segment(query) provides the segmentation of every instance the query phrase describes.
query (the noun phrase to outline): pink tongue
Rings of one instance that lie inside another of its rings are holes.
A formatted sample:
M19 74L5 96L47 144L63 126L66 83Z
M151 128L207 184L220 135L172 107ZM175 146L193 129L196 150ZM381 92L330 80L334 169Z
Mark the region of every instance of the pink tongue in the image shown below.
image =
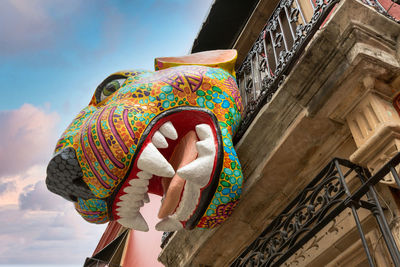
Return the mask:
M162 185L165 193L164 194L165 196L159 211L158 216L161 219L173 214L179 203L182 191L183 191L185 180L175 174L174 178L162 178ZM184 166L188 164L197 158L197 150L195 145L198 140L196 133L192 130L187 133L183 138L181 138L178 144L175 148L169 161L173 167L175 171Z

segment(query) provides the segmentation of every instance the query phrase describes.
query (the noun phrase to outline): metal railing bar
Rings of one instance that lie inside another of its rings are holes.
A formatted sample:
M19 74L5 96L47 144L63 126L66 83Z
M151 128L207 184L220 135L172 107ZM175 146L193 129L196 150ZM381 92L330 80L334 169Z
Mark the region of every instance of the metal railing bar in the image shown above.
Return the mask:
M393 166L390 167L390 172L391 172L394 179L398 187L400 188L400 179L397 172Z
M301 17L304 24L308 23L307 22L305 18L304 14L300 5L298 1L299 0L295 0L297 9L298 9Z
M278 66L279 63L278 60L276 53L276 46L273 35L271 30L268 30L269 35L270 35L272 47L273 52L276 66ZM274 70L273 74L275 72Z
M285 49L286 52L290 50L289 49L285 34L282 23L280 16L280 14L278 14L278 21L280 30L283 38Z
M357 228L362 242L362 244L366 253L369 264L372 267L376 266L375 265L368 246L362 227L356 208L353 201L349 201L349 202L344 201L344 203L349 203L356 225ZM341 181L346 193L349 197L351 197L351 193L348 187L340 167L339 164L338 159L334 160L337 171L338 170L340 181Z
M295 34L293 30L292 22L290 17L286 4L284 7L284 12L285 10L286 17L288 21L289 28L294 42L295 38L296 40Z
M354 205L355 204L351 204L351 208L354 219L360 236L362 243L363 246L367 256L368 262L371 267L373 267L375 266L374 261L371 255L371 253L369 249L368 244L366 240L365 235L362 228L361 222L359 218L358 214Z
M390 170L391 166L395 166L399 164L400 162L400 153L398 153L387 163L374 175L365 180L365 183L352 194L351 198L351 200L356 201L358 201L364 195L369 191L369 185L374 185L380 181L386 174L390 172Z
M351 196L351 194L344 177L340 167L339 163L337 159L334 159L334 163L338 172L339 176L339 180L341 181L343 188L344 186L345 192L348 196Z
M385 217L381 206L378 199L375 191L372 185L369 185L369 194L368 194L371 198L372 202L375 204L375 208L372 213L375 217L376 219L384 240L388 249L392 259L395 266L400 266L400 253L397 246L389 226Z
M264 54L267 69L266 73L267 77L271 78L271 71L269 63L268 55L266 45L266 39L265 41L266 35L266 31L264 31L263 34L263 46L264 52L265 56Z

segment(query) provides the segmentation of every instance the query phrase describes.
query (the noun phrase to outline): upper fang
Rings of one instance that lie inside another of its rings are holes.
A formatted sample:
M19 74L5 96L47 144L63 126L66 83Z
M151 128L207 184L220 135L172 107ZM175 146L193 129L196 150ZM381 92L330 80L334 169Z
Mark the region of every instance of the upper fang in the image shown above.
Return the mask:
M166 137L170 139L175 140L178 138L178 135L173 125L169 120L168 122L164 123L159 129L160 132Z
M153 136L152 139L152 143L158 148L167 148L168 146L168 144L163 134L162 134L158 131L156 131Z
M158 176L167 177L172 177L175 173L174 169L164 157L152 143L148 143L147 145L139 157L137 165L139 169L146 171L146 172L154 174Z

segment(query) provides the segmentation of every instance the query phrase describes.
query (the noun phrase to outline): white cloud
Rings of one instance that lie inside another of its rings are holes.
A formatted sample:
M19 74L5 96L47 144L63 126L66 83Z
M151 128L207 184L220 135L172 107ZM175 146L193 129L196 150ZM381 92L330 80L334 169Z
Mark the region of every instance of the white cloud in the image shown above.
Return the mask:
M106 226L90 224L83 220L75 210L72 203L67 201L56 195L49 192L45 186L45 179L44 166L33 166L24 173L0 179L7 181L3 184L14 182L14 188L0 195L0 243L0 264L20 263L52 264L65 264L69 263L82 264L85 258L92 254Z
M59 120L59 116L56 112L49 113L42 109L29 104L24 104L19 109L13 110L0 111L0 125L2 134L0 141L0 177L20 173L26 170L30 167L36 164L42 164L50 159L57 140L56 126Z
M13 264L18 263L25 264L66 264L71 263L82 264L87 256L92 254L106 226L90 224L83 220L75 210L73 204L49 192L45 185L46 165L50 158L57 139L56 129L58 122L58 114L25 103L20 109L8 111L0 111L0 122L2 134L0 144L0 264Z
M39 181L44 180L46 167L45 165L35 165L24 171L19 174L4 176L0 176L0 187L8 184L12 184L14 186L10 186L2 193L0 193L0 206L9 205L18 205L19 199L20 194L26 193L33 190L35 184Z
M19 195L19 203L20 209L25 210L37 210L54 211L58 211L66 202L65 200L48 191L46 186L44 180L40 180L40 181L36 183L32 189L26 192Z
M83 264L85 258L91 255L95 248L104 230L105 225L90 225L82 220L73 208L71 203L65 203L65 205L60 206L58 211L21 211L16 205L0 207L0 225L2 225L0 232L0 264L14 263L47 264ZM60 224L60 221L65 223Z

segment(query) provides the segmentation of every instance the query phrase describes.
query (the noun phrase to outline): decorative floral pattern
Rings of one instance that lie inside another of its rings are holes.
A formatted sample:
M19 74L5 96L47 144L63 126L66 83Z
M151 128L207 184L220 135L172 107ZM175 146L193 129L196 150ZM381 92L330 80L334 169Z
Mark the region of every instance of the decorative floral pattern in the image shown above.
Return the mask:
M227 204L223 204L219 205L216 211L216 213L210 216L204 216L201 220L198 225L198 227L203 228L213 228L218 225L225 221L232 213L238 202L237 200L229 202Z
M89 105L80 112L59 140L56 147L56 152L68 147L74 148L83 173L83 179L96 198L87 200L79 198L75 205L76 209L88 222L103 223L111 219L105 200L112 195L128 172L138 145L146 128L155 116L177 107L194 106L211 111L216 117L219 123L224 151L222 171L216 192L198 226L205 228L214 227L225 220L231 213L240 196L243 179L240 165L232 143L232 138L240 122L242 107L238 89L234 77L223 69L200 66L179 66L153 72L141 71L132 71L120 72L110 75L127 78L118 90L100 102L96 97L96 92Z

